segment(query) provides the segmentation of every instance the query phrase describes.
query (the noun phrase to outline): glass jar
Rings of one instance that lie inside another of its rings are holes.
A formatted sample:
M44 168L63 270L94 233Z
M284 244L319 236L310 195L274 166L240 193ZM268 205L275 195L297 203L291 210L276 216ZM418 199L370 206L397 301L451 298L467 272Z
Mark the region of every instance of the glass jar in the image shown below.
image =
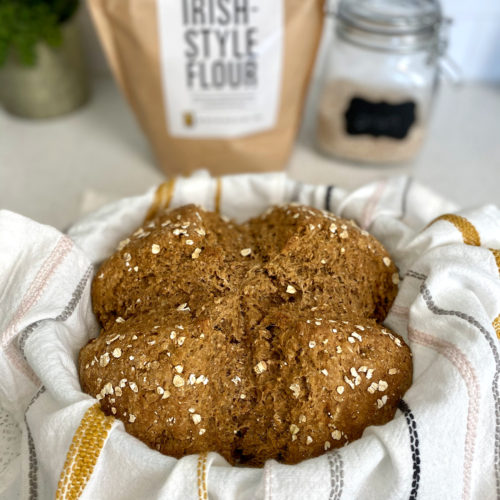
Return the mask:
M442 30L443 21L440 7L436 0L341 0L336 15L334 38L325 68L318 103L316 130L317 145L323 153L357 162L382 164L403 163L410 161L420 149L425 134L434 96L437 88L439 60L446 44Z

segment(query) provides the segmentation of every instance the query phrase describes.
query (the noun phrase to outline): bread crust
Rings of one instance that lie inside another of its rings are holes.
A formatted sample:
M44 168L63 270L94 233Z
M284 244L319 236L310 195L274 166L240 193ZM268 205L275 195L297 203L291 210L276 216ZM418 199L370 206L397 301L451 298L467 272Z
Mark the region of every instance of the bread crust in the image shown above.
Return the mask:
M271 457L289 465L321 454L360 437L367 426L384 424L393 418L399 400L412 383L412 354L400 336L381 325L397 293L397 269L380 242L351 222L306 206L278 206L240 226L193 205L165 212L127 238L97 272L92 289L93 308L103 328L99 336L88 343L80 352L79 371L83 391L99 399L103 411L122 420L128 432L161 452L178 458L195 452L218 451L231 463L260 466Z

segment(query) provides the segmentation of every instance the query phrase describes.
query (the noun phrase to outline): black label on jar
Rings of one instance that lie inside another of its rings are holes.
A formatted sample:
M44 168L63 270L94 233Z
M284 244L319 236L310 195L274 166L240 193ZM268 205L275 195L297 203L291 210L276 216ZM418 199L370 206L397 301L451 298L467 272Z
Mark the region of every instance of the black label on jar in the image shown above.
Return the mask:
M346 132L351 135L369 134L376 137L385 136L397 139L404 139L407 135L416 118L416 107L415 103L411 101L407 101L397 104L391 104L384 101L378 102L371 102L359 97L354 97L351 101L348 109L345 114L345 118Z

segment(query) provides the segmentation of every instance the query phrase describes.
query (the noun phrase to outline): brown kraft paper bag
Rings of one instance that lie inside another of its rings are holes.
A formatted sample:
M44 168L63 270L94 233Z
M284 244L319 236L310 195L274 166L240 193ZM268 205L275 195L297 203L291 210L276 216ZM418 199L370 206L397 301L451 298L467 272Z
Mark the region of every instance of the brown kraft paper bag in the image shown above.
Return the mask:
M113 72L151 143L161 166L169 175L188 174L199 168L207 168L216 175L234 172L269 171L284 168L299 127L302 110L321 34L323 19L323 0L89 0L92 15Z

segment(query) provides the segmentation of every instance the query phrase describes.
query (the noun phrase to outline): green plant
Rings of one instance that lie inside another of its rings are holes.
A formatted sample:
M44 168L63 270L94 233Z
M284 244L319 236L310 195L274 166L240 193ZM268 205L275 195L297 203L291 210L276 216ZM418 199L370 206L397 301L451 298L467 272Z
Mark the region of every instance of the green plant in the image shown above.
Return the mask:
M58 46L62 40L60 24L70 18L78 6L78 0L0 0L0 67L4 63L11 49L16 53L23 64L32 65L36 62L36 53L35 48L37 43L42 41L54 47Z

